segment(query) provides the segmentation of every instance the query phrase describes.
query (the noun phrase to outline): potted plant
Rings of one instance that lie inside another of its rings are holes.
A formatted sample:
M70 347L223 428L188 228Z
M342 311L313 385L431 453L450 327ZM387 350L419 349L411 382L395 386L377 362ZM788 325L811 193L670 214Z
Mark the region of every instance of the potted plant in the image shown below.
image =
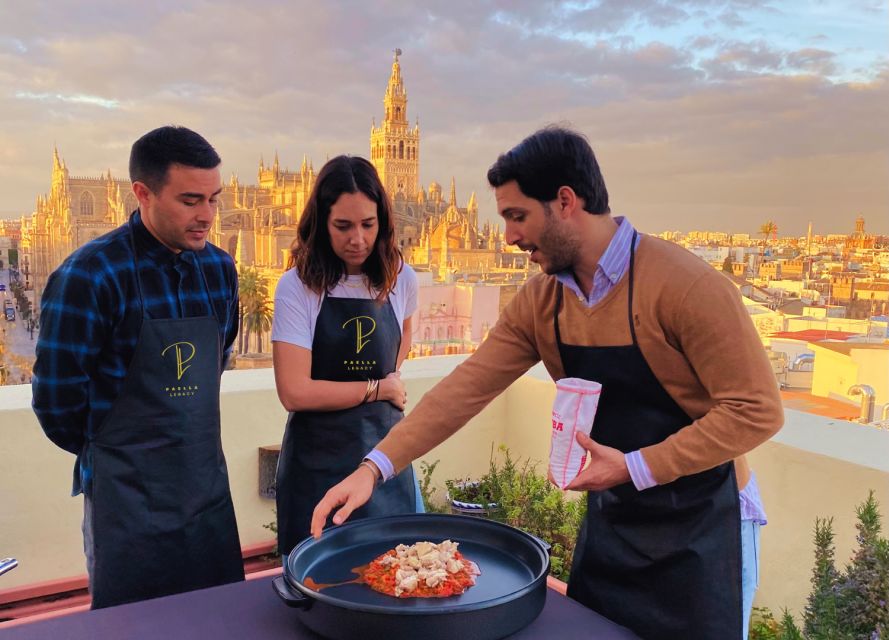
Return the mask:
M498 506L488 487L481 481L473 481L468 480L449 480L445 482L447 488L446 499L449 503L451 512L455 514L487 517L489 513L496 510Z
M449 480L445 481L447 492L446 498L450 505L451 512L457 514L481 516L501 520L498 516L501 499L506 487L513 483L516 473L516 466L508 451L504 446L499 447L504 456L504 461L502 465L496 463L493 445L488 470L479 480L463 479Z
M501 462L495 459L493 449L488 471L478 480L459 479L445 481L452 513L475 515L489 518L514 526L542 539L550 545L551 575L563 581L568 579L578 530L585 516L586 500L569 498L536 470L537 465L529 459L516 463L505 446L500 446Z

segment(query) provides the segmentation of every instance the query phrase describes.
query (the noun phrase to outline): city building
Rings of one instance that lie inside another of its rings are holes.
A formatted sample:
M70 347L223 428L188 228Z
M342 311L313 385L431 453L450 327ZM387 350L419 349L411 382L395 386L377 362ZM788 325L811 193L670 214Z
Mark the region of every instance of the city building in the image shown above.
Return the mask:
M376 168L391 198L396 235L408 262L431 274L435 283L467 282L513 287L534 271L526 253L505 245L499 226L488 223L480 225L477 199L473 192L464 207L458 203L456 182L451 178L449 197L444 198L440 184L432 180L426 189L420 183L420 133L418 121L412 127L408 120L408 100L400 65L401 49L396 50L383 100L384 114L379 126L373 121L369 141L369 158ZM114 177L110 170L96 176L73 176L57 148L53 150L49 193L37 198L34 212L15 221L0 221L0 236L10 246L0 257L8 263L10 249L14 251L25 288L33 291L34 308L38 309L46 280L68 255L88 242L122 224L138 205L128 179ZM317 178L313 162L304 155L298 170L282 165L277 150L270 165L260 156L255 185L245 183L235 173L224 183L209 241L230 253L239 267L256 267L269 284L270 294L287 265L290 249L296 238L299 219ZM470 334L460 330L460 343L479 342L482 334L479 324ZM436 324L426 351L441 351ZM268 349L268 336L262 336L258 344Z

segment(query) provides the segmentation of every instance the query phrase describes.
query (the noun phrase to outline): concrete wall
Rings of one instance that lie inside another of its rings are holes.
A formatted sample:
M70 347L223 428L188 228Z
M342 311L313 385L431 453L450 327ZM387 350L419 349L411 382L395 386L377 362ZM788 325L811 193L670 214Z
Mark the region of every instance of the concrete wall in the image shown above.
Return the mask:
M852 348L851 357L859 366L859 380L875 388L875 402L879 411L880 406L889 403L889 349L885 348L879 349L856 349Z
M813 353L814 352L817 365L814 370L813 374L811 391L813 395L855 402L857 401L846 393L850 387L862 381L859 364L848 355L831 349L820 346L816 343L811 343Z
M41 581L85 574L81 535L82 497L72 498L70 492L74 456L54 446L44 435L30 407L31 394L29 385L0 387L0 469L0 557L16 557L20 567L0 578L0 589ZM274 501L258 496L259 469L257 448L281 443L286 415L277 398L272 369L226 371L223 376L221 400L222 436L242 545L266 542L274 535L262 526L274 520ZM441 460L434 477L443 498L443 479L479 475L487 469L492 445L504 442L505 398L497 399L459 433L423 458L430 461ZM417 399L464 357L449 356L405 361L403 372L410 398Z
M756 604L770 606L775 612L786 606L797 615L802 613L809 590L814 556L812 537L816 517L834 517L837 567L842 569L848 562L855 547L855 507L866 499L870 489L874 489L882 510L884 535L889 529L889 433L866 426L786 409L784 428L771 440L750 454L749 459L757 477L769 522L762 530L761 549L762 572Z
M889 532L889 432L794 411L787 411L787 425L777 436L750 455L770 520L762 535L762 572L757 604L801 612L808 590L813 558L811 536L815 517L833 517L837 538L837 562L840 567L848 561L854 544L855 506L866 498L868 489L875 488L884 512L885 530ZM73 457L48 443L30 409L29 386L0 387L0 503L0 557L14 556L21 566L0 578L0 588L84 574L80 529L82 501L68 497ZM223 437L242 545L268 541L272 534L261 526L273 520L273 501L258 497L258 447L280 443L286 415L278 403L271 369L226 372L223 377L222 394ZM482 475L487 468L492 446L507 444L515 457L539 460L544 471L549 448L550 416L554 387L540 365L521 378L457 434L421 459L440 462L432 479L439 488L445 479ZM445 356L407 361L402 369L410 398L417 399L467 356Z

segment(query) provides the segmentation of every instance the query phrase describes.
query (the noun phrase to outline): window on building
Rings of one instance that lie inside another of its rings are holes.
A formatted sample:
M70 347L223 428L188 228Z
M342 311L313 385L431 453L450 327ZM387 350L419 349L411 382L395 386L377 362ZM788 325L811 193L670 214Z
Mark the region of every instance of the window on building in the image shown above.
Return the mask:
M399 159L404 159L404 141L400 141L399 144L399 151L398 155Z
M94 212L94 199L93 195L89 192L85 192L81 195L80 202L80 214L83 216L92 216Z

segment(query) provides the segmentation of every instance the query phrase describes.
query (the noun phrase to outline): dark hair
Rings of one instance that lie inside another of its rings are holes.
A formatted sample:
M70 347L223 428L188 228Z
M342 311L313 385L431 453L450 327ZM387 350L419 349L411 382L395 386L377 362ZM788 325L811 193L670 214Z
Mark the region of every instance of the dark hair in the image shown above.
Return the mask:
M221 162L221 158L207 140L192 130L179 126L165 126L153 130L142 136L132 145L129 162L130 182L143 182L153 193L158 193L166 183L169 166L175 164L205 169L216 168Z
M607 190L598 164L592 149L583 135L562 127L550 126L539 130L499 157L488 171L487 176L490 185L495 188L514 180L524 195L545 203L556 199L560 187L569 186L584 202L584 210L592 214L610 213Z
M373 249L361 268L373 287L380 292L376 300L384 301L394 287L403 262L401 253L395 241L395 230L388 197L373 165L362 157L341 155L329 160L320 170L299 222L297 237L291 250L288 268L296 267L302 281L313 291L319 294L335 287L345 275L345 264L333 251L327 222L333 205L342 194L361 192L377 205L378 235Z

